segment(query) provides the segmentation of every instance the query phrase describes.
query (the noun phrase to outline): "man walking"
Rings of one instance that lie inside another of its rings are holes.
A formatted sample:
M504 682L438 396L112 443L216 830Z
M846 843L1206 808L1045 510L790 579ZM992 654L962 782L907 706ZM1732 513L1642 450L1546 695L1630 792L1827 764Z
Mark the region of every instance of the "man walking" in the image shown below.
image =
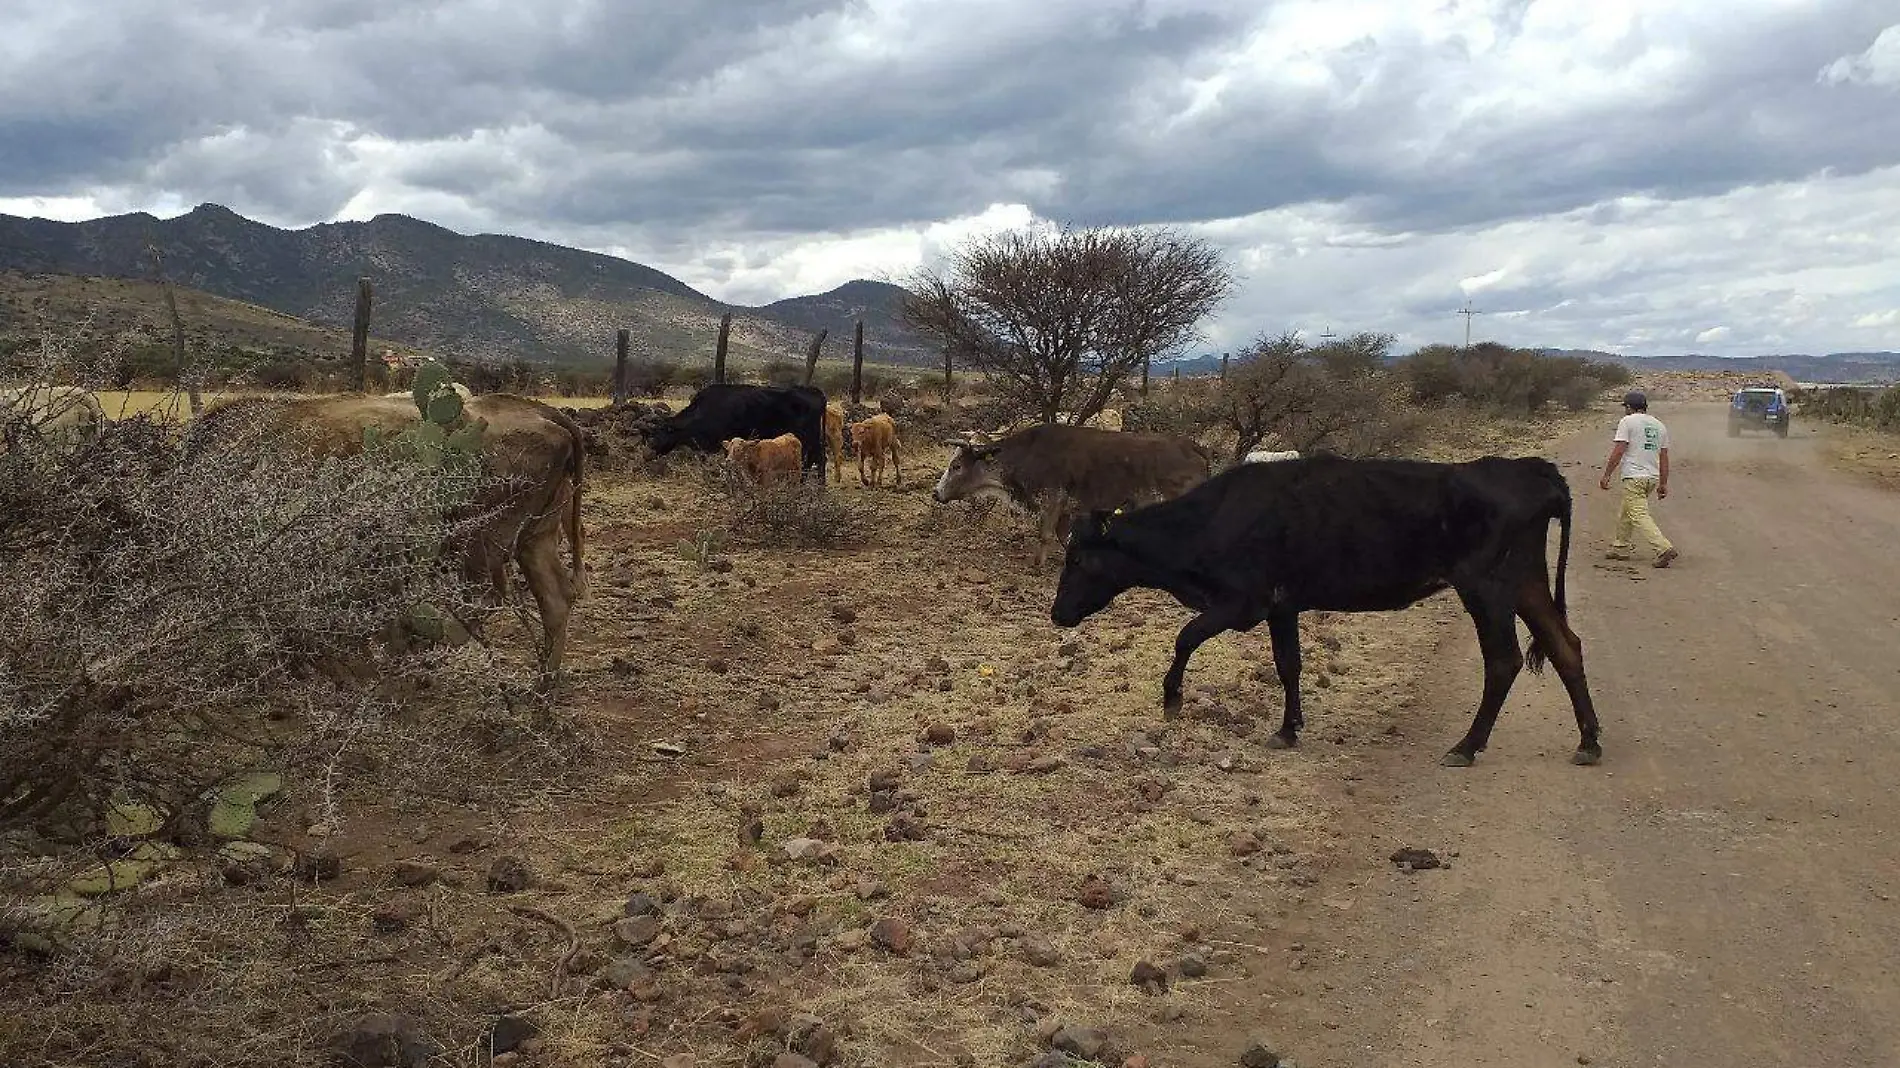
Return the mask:
M1667 497L1669 476L1668 431L1661 421L1647 413L1646 394L1632 390L1624 399L1625 414L1616 427L1612 446L1599 487L1608 491L1613 473L1620 471L1623 492L1619 519L1609 555L1610 559L1629 560L1633 552L1632 533L1638 533L1657 553L1652 566L1666 569L1679 554L1657 526L1649 512L1648 495L1654 489L1659 499Z

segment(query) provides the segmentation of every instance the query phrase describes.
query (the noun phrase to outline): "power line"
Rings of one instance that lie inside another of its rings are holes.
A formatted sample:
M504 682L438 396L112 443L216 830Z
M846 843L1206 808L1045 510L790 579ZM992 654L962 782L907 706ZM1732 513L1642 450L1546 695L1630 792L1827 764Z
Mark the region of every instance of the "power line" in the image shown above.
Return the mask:
M1469 351L1471 343L1471 325L1472 317L1484 313L1471 308L1468 298L1465 307L1456 312L1466 318L1466 332L1464 348Z

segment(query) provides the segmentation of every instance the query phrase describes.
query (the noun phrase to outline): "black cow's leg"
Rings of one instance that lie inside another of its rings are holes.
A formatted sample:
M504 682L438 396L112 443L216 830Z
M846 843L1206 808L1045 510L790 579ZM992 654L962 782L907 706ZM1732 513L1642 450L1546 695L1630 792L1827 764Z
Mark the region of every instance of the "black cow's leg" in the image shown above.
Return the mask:
M1524 662L1515 627L1515 616L1508 601L1503 603L1493 590L1468 592L1460 590L1460 597L1474 622L1484 662L1484 692L1468 734L1442 757L1441 763L1450 767L1470 767L1475 761L1476 754L1485 748L1499 713Z
M1586 766L1597 764L1601 760L1600 727L1586 679L1582 655L1582 643L1557 608L1544 579L1540 576L1525 583L1521 590L1516 609L1517 615L1523 618L1537 646L1551 662L1563 683L1571 702L1580 734L1580 743L1572 758L1574 764Z
M1233 627L1233 617L1229 612L1209 611L1196 616L1183 627L1177 638L1175 655L1163 681L1164 715L1171 719L1179 713L1182 703L1181 689L1188 660L1196 649L1207 640Z
M1289 748L1298 745L1297 733L1304 725L1299 686L1302 665L1297 610L1275 610L1268 616L1270 643L1277 673L1283 687L1284 697L1283 719L1279 731L1266 741L1269 748Z

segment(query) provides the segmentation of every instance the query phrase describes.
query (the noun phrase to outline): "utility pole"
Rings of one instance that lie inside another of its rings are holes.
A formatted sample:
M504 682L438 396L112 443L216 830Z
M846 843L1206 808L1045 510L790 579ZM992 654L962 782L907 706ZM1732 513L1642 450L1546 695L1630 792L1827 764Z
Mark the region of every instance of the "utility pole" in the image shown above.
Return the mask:
M1465 317L1466 322L1464 350L1469 351L1471 344L1471 327L1472 317L1482 313L1471 308L1468 299L1464 307L1456 313Z

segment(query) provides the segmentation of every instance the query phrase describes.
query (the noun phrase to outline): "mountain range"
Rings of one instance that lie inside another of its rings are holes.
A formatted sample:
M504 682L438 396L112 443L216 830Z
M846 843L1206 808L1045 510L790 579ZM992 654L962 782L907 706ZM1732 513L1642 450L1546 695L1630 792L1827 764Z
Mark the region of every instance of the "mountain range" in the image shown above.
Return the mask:
M384 214L363 222L327 223L290 231L248 219L218 204L205 204L169 220L142 212L71 223L0 215L0 271L146 280L156 277L151 248L162 253L164 275L176 284L347 331L352 323L357 277L367 276L373 287L372 331L401 346L471 358L515 357L546 363L603 365L611 361L616 330L629 329L636 355L711 358L721 314L733 313L731 353L741 363L797 356L818 329L827 329L826 358L848 357L855 320L866 323L866 358L874 362L927 365L935 360L926 342L900 322L901 287L860 279L823 294L790 298L757 308L726 304L657 269L619 258L512 236L462 234L405 215Z
M467 358L520 358L542 363L603 366L611 361L616 330L629 329L635 354L676 359L711 359L720 315L733 314L730 356L740 364L796 357L819 329L829 331L824 355L833 360L848 356L855 321L864 320L868 361L934 367L939 359L929 342L901 322L903 288L860 278L823 294L787 298L757 308L726 304L659 270L628 260L509 235L466 235L398 213L286 231L208 203L169 220L143 212L69 223L0 214L0 275L10 303L58 309L76 299L134 304L153 295L154 247L162 253L164 275L177 285L204 293L193 302L220 315L215 330L239 320L245 333L283 334L284 326L257 319L272 312L297 317L319 328L349 331L358 276L368 276L374 289L372 331L381 343ZM1541 352L1613 361L1648 370L1779 370L1802 382L1900 381L1900 353L1888 351L1725 358L1694 354L1643 358L1583 349L1543 348ZM1156 374L1217 372L1219 355L1197 354L1155 363ZM81 286L47 290L46 275L125 280L110 299Z

